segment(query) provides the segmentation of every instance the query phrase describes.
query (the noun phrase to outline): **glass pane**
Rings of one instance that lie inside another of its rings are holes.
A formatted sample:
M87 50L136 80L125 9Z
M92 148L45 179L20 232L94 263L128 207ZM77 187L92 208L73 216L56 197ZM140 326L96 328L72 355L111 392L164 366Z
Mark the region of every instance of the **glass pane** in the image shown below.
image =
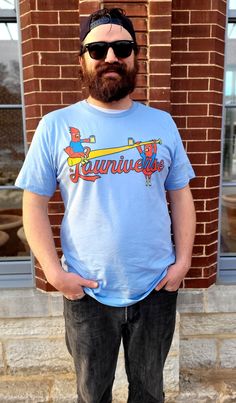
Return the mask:
M226 108L225 121L224 139L223 160L223 181L229 181L236 180L236 108Z
M226 49L226 70L225 81L226 79L225 86L225 99L226 105L235 104L236 102L236 23L229 23L228 26L227 34Z
M0 192L0 261L8 259L12 260L14 256L14 260L19 259L25 259L25 257L30 257L30 250L24 235L24 231L22 225L22 191L17 190L1 189Z
M15 7L15 0L0 0L0 9L14 9Z
M0 109L0 139L1 143L0 152L0 186L13 185L16 177L22 165L25 156L24 151L23 138L22 113L21 109Z
M236 0L229 0L229 9L232 10L236 9Z
M21 104L20 85L19 58L18 50L18 46L17 23L5 23L1 22L0 25L0 104Z

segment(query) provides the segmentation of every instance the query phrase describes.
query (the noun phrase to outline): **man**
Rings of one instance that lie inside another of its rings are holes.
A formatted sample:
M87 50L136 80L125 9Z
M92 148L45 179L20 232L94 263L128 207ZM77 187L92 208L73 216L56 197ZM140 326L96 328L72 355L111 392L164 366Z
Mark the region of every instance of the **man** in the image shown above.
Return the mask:
M108 403L112 401L112 387L121 338L124 345L126 370L129 383L129 403L164 403L163 382L163 366L170 347L175 325L176 300L178 289L190 266L195 227L194 205L188 183L194 175L175 125L169 114L132 101L130 94L134 90L138 68L137 58L138 48L132 23L120 9L103 9L89 16L81 28L82 45L80 59L84 83L89 92L88 98L71 106L48 114L40 122L16 185L24 189L23 210L25 232L31 248L44 270L48 281L64 295L64 309L67 346L74 359L77 378L78 403ZM65 212L61 230L63 256L62 263L58 259L47 214L48 201L55 191L58 183L65 206ZM70 128L80 133L81 138L90 139L90 147L85 159L67 152L71 141ZM147 158L144 164L139 151L144 149L155 150L154 157ZM171 241L171 225L166 199L166 190L169 196L175 249ZM146 187L146 176L152 179Z

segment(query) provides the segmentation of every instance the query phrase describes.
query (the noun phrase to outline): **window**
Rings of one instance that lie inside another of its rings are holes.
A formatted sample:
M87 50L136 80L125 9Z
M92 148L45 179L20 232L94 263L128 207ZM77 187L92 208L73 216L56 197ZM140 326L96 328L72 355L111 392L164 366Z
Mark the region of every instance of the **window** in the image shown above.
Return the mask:
M223 161L222 184L221 207L220 256L220 269L219 278L221 282L236 282L236 0L229 0L228 21L226 36L225 76L224 105L224 119L223 142Z
M0 288L20 286L20 287L33 285L31 265L30 251L27 243L25 239L22 224L22 192L16 189L14 185L15 179L22 165L24 159L25 153L23 129L21 89L20 76L20 63L18 37L17 16L14 0L0 0L0 139L1 143L0 152Z

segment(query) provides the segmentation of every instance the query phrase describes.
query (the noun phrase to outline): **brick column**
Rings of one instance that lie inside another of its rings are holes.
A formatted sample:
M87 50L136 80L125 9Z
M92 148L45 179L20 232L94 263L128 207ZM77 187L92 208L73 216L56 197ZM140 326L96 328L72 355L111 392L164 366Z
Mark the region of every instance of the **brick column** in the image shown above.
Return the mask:
M168 0L164 1L154 1L150 0L149 3L148 28L148 40L149 44L148 55L149 72L148 89L148 93L149 105L155 107L168 111L170 111L170 98L171 76L170 77L171 69L171 27L172 1Z
M20 3L20 21L22 37L23 74L24 86L24 96L26 120L26 132L28 144L30 143L34 132L41 117L48 112L78 101L82 96L78 75L79 9L79 4L78 0L60 0L56 1L52 0L22 0ZM49 214L56 245L60 257L61 254L59 234L60 230L60 225L63 215L63 204L61 200L60 193L57 191L49 204ZM46 290L52 290L51 285L47 283L42 270L36 262L36 285L40 288Z
M172 71L171 94L172 112L179 128L191 161L192 161L197 177L193 182L193 193L196 203L198 224L192 266L184 282L184 287L207 287L215 282L217 266L218 220L221 138L223 81L224 63L224 45L226 2L222 0L173 0L172 37Z

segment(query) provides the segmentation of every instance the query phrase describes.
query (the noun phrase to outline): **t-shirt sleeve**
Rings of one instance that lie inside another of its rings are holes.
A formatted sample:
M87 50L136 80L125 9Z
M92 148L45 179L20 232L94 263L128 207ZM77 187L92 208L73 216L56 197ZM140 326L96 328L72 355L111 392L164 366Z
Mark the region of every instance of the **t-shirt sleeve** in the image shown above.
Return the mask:
M40 122L37 128L28 152L27 153L24 163L16 180L15 185L20 188L30 191L37 194L51 197L54 193L57 187L56 170L53 162L52 143L52 139L50 138L53 134L48 132L44 118Z
M172 119L173 127L172 134L174 138L174 146L172 154L172 159L168 174L165 183L165 190L176 190L180 189L184 187L188 184L191 179L195 177L195 174L192 167L185 150L179 133L177 128L175 124Z

